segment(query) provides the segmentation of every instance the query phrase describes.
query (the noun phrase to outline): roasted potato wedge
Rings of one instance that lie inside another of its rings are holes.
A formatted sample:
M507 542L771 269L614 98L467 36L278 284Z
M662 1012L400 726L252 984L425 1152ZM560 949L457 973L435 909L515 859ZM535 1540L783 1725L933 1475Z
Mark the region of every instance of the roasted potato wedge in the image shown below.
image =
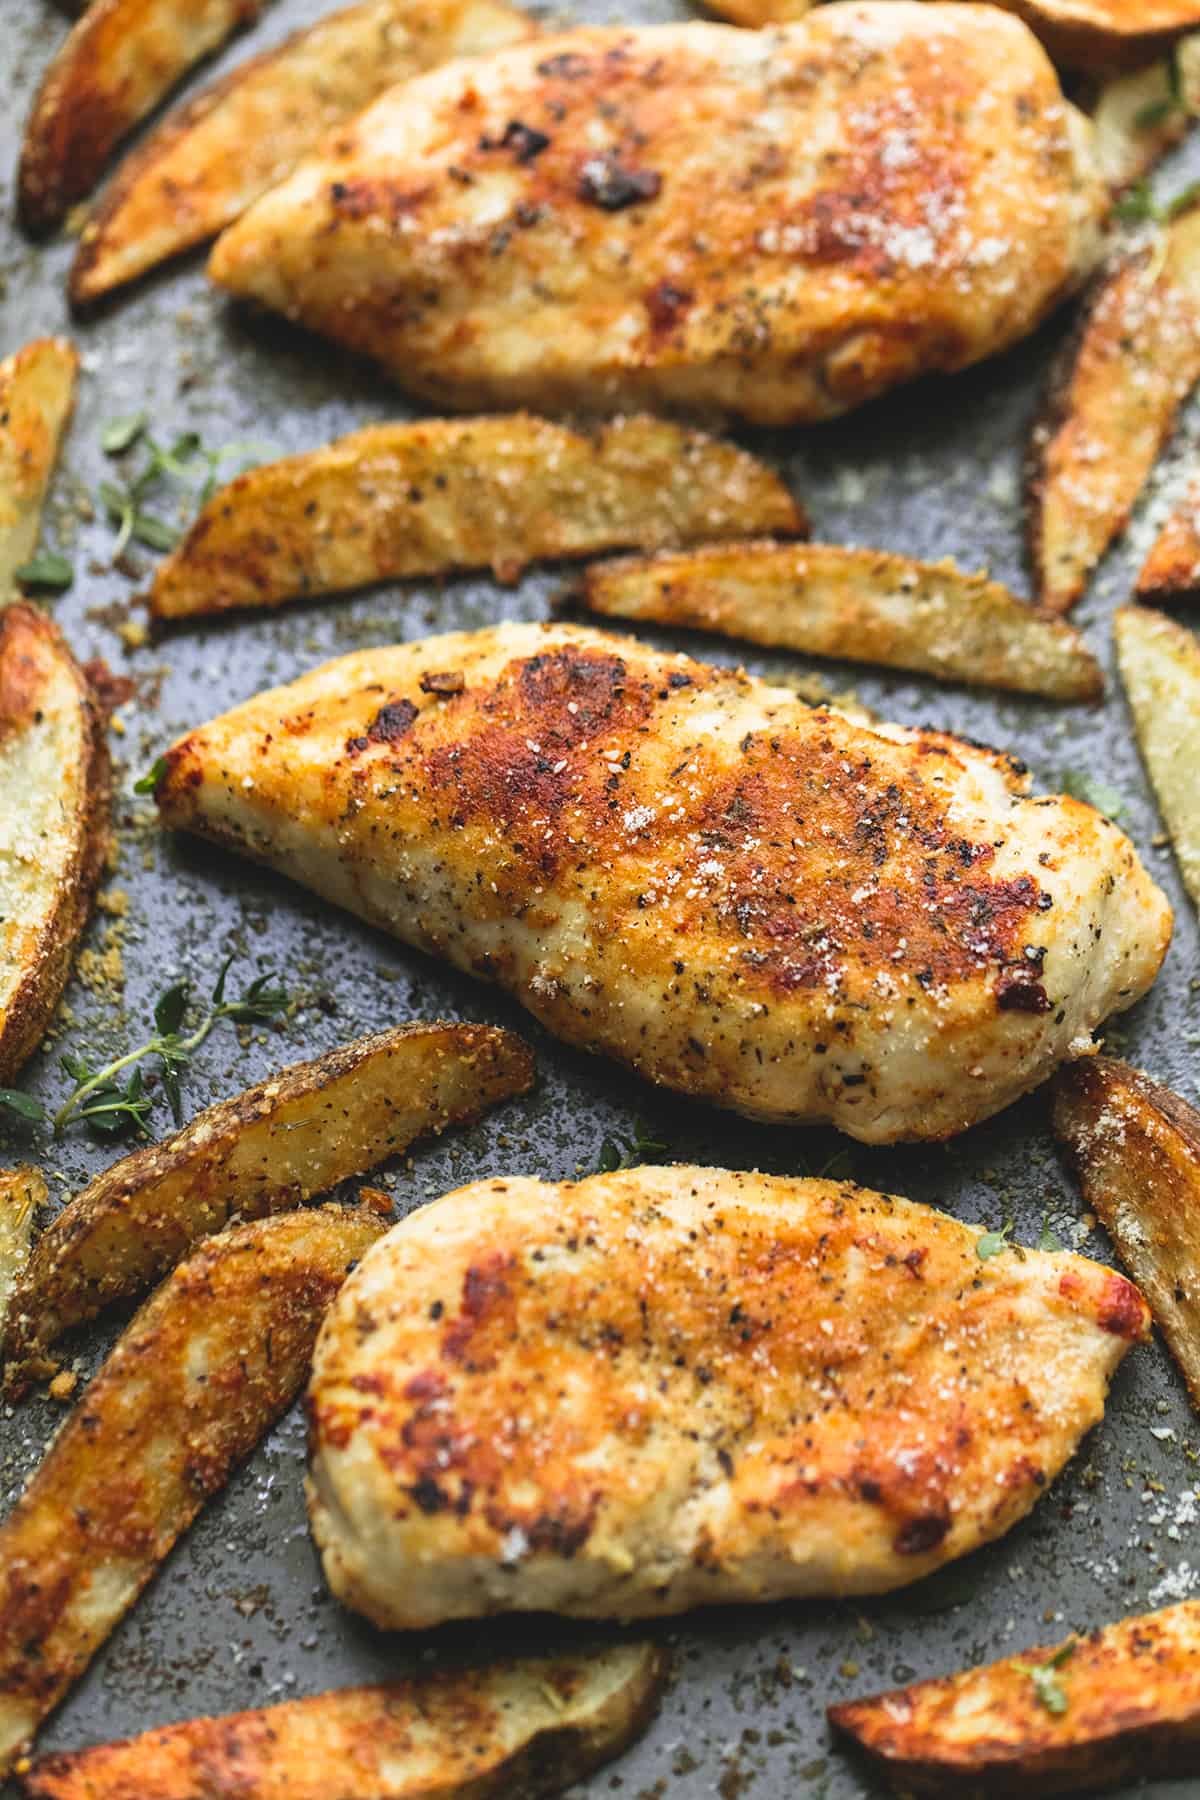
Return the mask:
M2 1331L12 1295L28 1258L35 1211L47 1198L46 1184L40 1173L29 1165L12 1170L0 1170L0 1331Z
M1119 609L1114 621L1119 667L1133 717L1140 750L1171 839L1183 882L1194 903L1200 908L1200 796L1195 775L1200 765L1200 642L1182 626L1152 609L1136 606Z
M883 1776L903 1795L948 1795L960 1800L1098 1792L1126 1781L1200 1771L1200 1603L1190 1602L1125 1620L1049 1650L1041 1648L980 1668L830 1708L831 1724L854 1741Z
M1056 62L1073 69L1106 73L1137 68L1162 55L1179 36L1200 26L1200 0L997 0L1004 9L1020 16L1041 40Z
M163 1283L135 1318L89 1386L0 1531L0 1777L142 1591L176 1540L300 1390L324 1311L349 1270L385 1227L369 1210L326 1208L241 1225L205 1243Z
M1073 1061L1060 1071L1055 1084L1054 1131L1077 1171L1086 1202L1102 1221L1122 1261L1145 1294L1158 1325L1186 1379L1194 1404L1200 1409L1200 1114L1173 1092L1119 1061L1101 1057Z
M93 190L116 146L136 123L155 107L193 64L219 47L235 29L256 19L264 0L92 0L69 34L46 73L27 124L18 177L18 208L21 222L30 233L45 234L61 223L71 205Z
M403 1150L416 1138L470 1118L531 1085L534 1067L528 1047L512 1033L479 1024L410 1024L342 1046L310 1062L294 1064L255 1087L206 1109L171 1140L131 1153L90 1183L44 1231L14 1295L4 1344L10 1384L65 1330L94 1316L114 1299L137 1293L175 1264L199 1239L222 1229L235 1214L246 1220L289 1209Z
M705 0L706 10L733 24L749 28L756 28L801 19L811 11L817 0Z
M85 226L69 282L72 302L83 305L216 234L287 173L334 125L358 111L387 87L455 56L481 54L534 32L533 20L503 0L362 0L291 36L282 45L252 58L172 113L122 165Z
M89 915L109 844L110 765L103 708L55 625L36 607L17 601L0 611L0 1085L5 1085L40 1042L64 988L80 934Z
M210 499L175 552L161 564L151 593L151 609L160 619L275 605L292 598L342 591L374 581L486 567L510 579L530 560L581 556L629 544L648 549L758 530L786 534L806 531L805 516L772 470L736 447L647 415L619 419L589 436L527 414L368 427L317 451L250 470Z
M1031 436L1028 475L1028 509L1031 553L1040 601L1054 611L1065 611L1078 599L1106 549L1124 529L1141 488L1173 426L1178 408L1200 375L1200 206L1181 214L1099 284L1077 338L1055 370L1042 417Z
M1069 700L1096 699L1103 691L1103 673L1078 633L1057 618L1039 613L983 574L966 574L952 561L925 563L883 552L826 545L751 543L709 547L646 559L633 558L589 568L582 583L582 601L591 611L637 621L689 627L801 652L922 672L940 678Z
M668 1672L665 1653L648 1644L632 1642L589 1653L502 1662L481 1670L442 1669L384 1685L345 1689L222 1718L200 1718L85 1751L41 1757L23 1777L24 1792L34 1800L188 1800L199 1794L237 1794L238 1800L363 1800L478 1800L519 1794L526 1800L557 1793L620 1753L649 1722Z
M37 544L45 495L58 454L60 442L72 412L79 365L78 353L67 339L50 337L33 341L0 363L0 602L14 587L17 569L29 559Z
M1112 193L1117 194L1146 177L1163 155L1186 135L1200 113L1200 31L1178 41L1170 55L1101 84L1090 110L1094 131L1094 153Z
M1140 572L1136 589L1138 599L1151 605L1195 601L1200 598L1200 473L1192 478L1183 499L1163 526Z

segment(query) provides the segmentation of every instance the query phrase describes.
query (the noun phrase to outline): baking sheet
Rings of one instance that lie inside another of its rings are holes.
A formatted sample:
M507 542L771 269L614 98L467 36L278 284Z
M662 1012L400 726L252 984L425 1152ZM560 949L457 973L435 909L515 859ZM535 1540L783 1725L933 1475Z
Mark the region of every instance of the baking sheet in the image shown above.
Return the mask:
M160 274L82 323L70 321L63 294L71 244L30 249L11 223L19 130L41 73L66 28L48 0L3 0L0 33L0 353L46 330L71 331L84 355L79 405L49 510L46 540L72 556L75 586L50 605L80 656L101 656L138 689L115 740L121 858L110 885L129 900L124 918L102 913L88 930L89 980L73 980L60 1041L30 1067L25 1084L45 1099L60 1093L59 1048L116 1053L143 1037L156 993L179 973L207 992L225 955L278 968L304 1004L282 1031L214 1032L185 1083L189 1109L362 1032L411 1018L466 1017L514 1025L536 1046L537 1091L388 1169L398 1215L463 1181L508 1170L558 1179L596 1168L604 1138L630 1135L635 1117L682 1158L789 1173L819 1172L836 1154L839 1171L991 1225L1013 1216L1018 1240L1035 1241L1046 1218L1064 1243L1112 1261L1057 1159L1038 1095L947 1146L869 1150L827 1132L753 1126L668 1095L554 1043L505 998L385 939L286 883L204 846L161 838L130 784L178 732L341 651L498 621L545 618L566 572L534 570L513 588L482 578L381 587L354 597L175 632L159 643L135 644L138 584L110 567L112 529L80 515L110 468L99 444L104 423L145 407L162 438L194 427L211 446L249 439L283 453L409 410L366 366L272 320L247 318L206 286L199 257ZM1200 1428L1161 1344L1126 1359L1103 1422L1030 1518L999 1544L908 1591L880 1602L717 1609L656 1628L677 1650L674 1680L658 1720L640 1744L575 1792L650 1800L717 1795L723 1800L839 1800L876 1791L860 1769L829 1743L826 1703L979 1661L1200 1591ZM206 1711L238 1709L450 1658L581 1641L587 1631L549 1618L501 1620L409 1638L383 1638L339 1608L324 1591L301 1502L304 1426L295 1409L196 1524L41 1737L42 1747L73 1747ZM1047 363L1066 328L1061 319L1012 353L951 382L922 385L817 433L743 434L743 442L778 461L813 514L814 536L981 564L1024 591L1019 506L1021 447ZM1064 779L1096 783L1177 905L1177 933L1158 987L1108 1033L1108 1046L1197 1100L1200 1008L1197 926L1163 842L1113 672L1110 620L1195 449L1187 420L1121 548L1076 616L1111 674L1104 708L1063 708L823 664L819 674L891 718L964 732L1021 754L1047 790ZM63 1413L37 1398L0 1415L0 1507L10 1505ZM0 1160L31 1153L44 1162L56 1203L111 1159L77 1129L58 1145L0 1130ZM327 0L278 0L259 27L215 62L218 70L328 9ZM773 676L817 666L674 633L656 638ZM96 1330L69 1346L82 1377L112 1338ZM1200 170L1185 150L1166 166L1160 185L1171 193ZM639 20L687 16L667 0L637 0ZM629 16L596 0L576 15L597 23ZM1163 1797L1196 1793L1194 1781L1157 1787Z

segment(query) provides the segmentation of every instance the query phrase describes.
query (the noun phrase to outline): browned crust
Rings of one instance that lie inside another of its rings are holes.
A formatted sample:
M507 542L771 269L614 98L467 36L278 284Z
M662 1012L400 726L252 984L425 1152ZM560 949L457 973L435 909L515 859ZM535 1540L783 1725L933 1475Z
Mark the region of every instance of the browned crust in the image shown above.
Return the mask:
M244 1800L367 1800L490 1800L531 1800L560 1791L616 1756L646 1728L657 1709L669 1667L667 1652L645 1645L619 1646L594 1658L581 1655L498 1664L479 1670L438 1670L393 1683L333 1691L251 1712L190 1720L127 1741L39 1759L21 1780L30 1800L181 1800L201 1792L236 1795ZM629 1665L618 1686L602 1698L588 1693L593 1671L613 1662ZM416 1734L426 1749L419 1772L405 1773L404 1760ZM512 1714L523 1702L509 1681L537 1683L528 1713ZM426 1759L431 1738L442 1763L431 1781ZM515 1723L526 1739L506 1752L503 1743ZM507 1721L497 1715L506 1699L511 1712Z
M45 74L26 128L18 173L17 212L24 228L33 235L45 235L61 223L71 205L92 191L117 144L144 113L164 95L196 58L182 28L177 31L177 54L164 56L155 36L170 38L172 25L157 18L159 0L94 0L73 27ZM121 52L131 44L136 48L140 34L145 34L146 62L154 65L154 78L141 84L127 80L120 65ZM230 0L229 31L256 18L263 0ZM221 38L218 33L203 48L214 48Z
M0 738L30 726L45 684L44 664L47 657L76 685L84 745L78 772L64 773L64 787L74 786L73 827L76 843L71 863L58 883L57 900L36 953L0 1021L0 1086L9 1082L42 1039L68 979L80 935L89 918L108 853L110 841L111 765L107 739L107 713L54 622L31 604L16 601L0 612Z
M169 1549L299 1391L322 1317L346 1274L384 1228L371 1212L328 1208L243 1225L207 1242L148 1300L90 1385L0 1530L0 1769L73 1683L151 1578Z
M222 1229L235 1213L246 1220L284 1211L407 1148L417 1137L475 1117L501 1099L528 1090L534 1078L533 1054L517 1035L485 1025L434 1022L413 1024L352 1042L311 1061L294 1064L250 1089L205 1109L174 1137L121 1158L84 1188L43 1233L12 1298L7 1336L0 1337L9 1391L19 1391L29 1374L38 1374L40 1353L64 1331L95 1316L114 1300L138 1292L167 1271L202 1237ZM286 1160L286 1145L306 1113L323 1139L299 1181ZM277 1130L286 1144L278 1165L272 1160L272 1140ZM335 1091L355 1082L360 1103ZM408 1085L393 1099L389 1076ZM254 1146L239 1162L242 1140Z

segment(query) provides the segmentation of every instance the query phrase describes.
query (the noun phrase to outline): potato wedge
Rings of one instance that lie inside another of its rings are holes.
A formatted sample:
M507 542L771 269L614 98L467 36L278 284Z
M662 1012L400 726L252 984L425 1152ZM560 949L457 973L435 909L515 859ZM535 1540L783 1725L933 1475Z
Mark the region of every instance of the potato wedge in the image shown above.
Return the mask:
M904 1795L948 1795L960 1800L1098 1792L1126 1781L1200 1771L1200 1603L1189 1601L1154 1613L1130 1618L1049 1650L1042 1648L980 1668L830 1708L829 1721L865 1753L876 1771Z
M1163 526L1141 570L1136 587L1137 599L1151 605L1192 602L1200 598L1200 473L1192 477L1183 499Z
M1183 882L1194 903L1200 908L1200 792L1196 785L1196 771L1200 766L1200 645L1191 632L1154 610L1138 606L1119 609L1114 620L1119 668L1133 717L1140 750L1173 845Z
M173 1138L127 1155L83 1189L43 1233L13 1297L4 1345L10 1384L65 1330L94 1316L115 1298L136 1294L174 1265L199 1239L222 1229L235 1214L247 1220L286 1210L404 1150L414 1139L475 1116L503 1098L527 1090L533 1080L533 1058L521 1038L481 1024L410 1024L339 1047L312 1061L292 1065L255 1087L206 1109Z
M12 1170L0 1170L0 1330L2 1332L12 1296L28 1258L35 1211L47 1198L46 1184L39 1171L29 1165Z
M1094 153L1111 191L1116 195L1147 176L1164 154L1184 137L1200 114L1200 31L1179 40L1171 54L1146 66L1112 78L1101 86L1089 110L1094 128Z
M1031 554L1039 599L1054 611L1065 611L1078 599L1106 549L1124 529L1141 488L1173 426L1178 408L1200 376L1200 207L1192 207L1163 229L1151 244L1129 257L1099 284L1077 339L1054 373L1042 416L1031 437L1028 473L1028 510Z
M158 618L177 618L238 608L275 606L288 599L337 592L375 581L490 566L505 579L535 559L576 557L627 545L648 549L758 530L785 534L806 532L805 516L774 472L749 454L698 432L643 415L619 419L588 436L528 414L371 426L315 452L286 458L242 475L210 499L177 549L160 565L149 602Z
M238 1800L364 1800L478 1800L519 1794L526 1800L559 1792L617 1755L641 1732L655 1711L667 1673L667 1655L650 1644L631 1642L588 1653L502 1662L480 1670L442 1669L393 1683L333 1691L251 1712L187 1721L122 1742L38 1759L22 1779L23 1791L34 1800L189 1800L197 1794L237 1794Z
M369 1211L326 1208L241 1225L201 1245L148 1300L90 1384L0 1531L0 1777L142 1591L176 1540L300 1390L321 1318L349 1269L384 1229L384 1222Z
M1187 1382L1194 1404L1200 1409L1200 1114L1172 1091L1119 1061L1100 1056L1069 1063L1059 1073L1054 1087L1054 1131L1078 1174L1085 1201L1102 1221L1124 1265L1145 1294L1156 1321Z
M1200 26L1200 0L997 0L1004 9L1020 16L1041 40L1055 61L1071 69L1105 73L1139 68L1164 53L1179 36Z
M1039 613L983 574L966 574L952 561L925 563L885 552L826 545L759 543L707 547L648 559L633 558L589 568L582 583L582 604L601 615L698 629L801 652L922 672L936 677L1069 700L1098 698L1103 690L1103 672L1077 632L1056 617Z
M23 226L34 235L46 234L61 223L71 205L92 191L117 145L134 125L157 105L192 65L219 47L235 29L255 20L264 0L92 0L65 40L43 79L26 128L18 176L18 211Z
M110 766L103 709L55 625L36 607L17 601L0 611L0 1085L5 1085L40 1042L64 988L80 935L89 915L109 844Z
M0 363L0 601L14 588L17 569L29 559L37 544L45 495L58 454L61 439L72 413L79 365L78 353L68 339L49 337L31 342Z
M749 28L756 28L801 19L811 11L817 0L704 0L708 11L733 24Z
M536 31L533 20L504 0L362 0L292 35L282 45L250 59L173 112L123 164L84 228L68 286L73 303L84 304L215 235L286 174L332 127L361 109L387 87L457 55L481 54Z

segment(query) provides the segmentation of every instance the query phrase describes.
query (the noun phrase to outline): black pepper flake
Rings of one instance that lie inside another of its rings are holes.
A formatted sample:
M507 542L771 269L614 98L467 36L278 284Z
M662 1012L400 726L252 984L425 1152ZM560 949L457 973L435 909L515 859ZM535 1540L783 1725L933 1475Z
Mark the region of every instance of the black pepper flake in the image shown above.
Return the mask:
M550 145L551 138L546 134L515 119L508 122L502 135L497 139L483 137L480 141L480 149L506 149L511 151L516 162L522 165L532 162Z
M661 192L662 177L655 171L625 167L613 154L591 157L583 165L577 188L578 199L607 211L615 212L654 198Z

